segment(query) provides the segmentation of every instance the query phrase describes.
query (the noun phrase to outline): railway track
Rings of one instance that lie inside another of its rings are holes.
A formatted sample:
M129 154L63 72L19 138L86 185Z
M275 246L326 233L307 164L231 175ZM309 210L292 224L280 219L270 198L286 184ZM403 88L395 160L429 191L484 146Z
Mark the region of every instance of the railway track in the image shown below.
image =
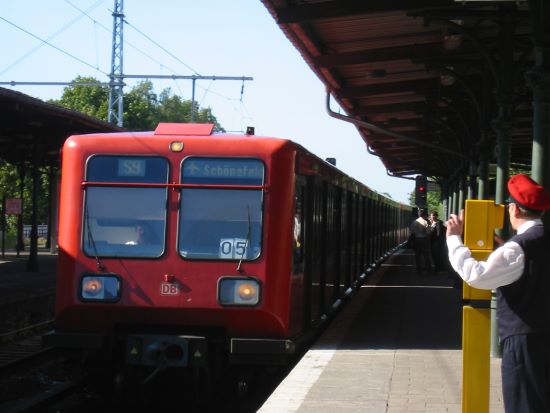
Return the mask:
M27 363L37 362L42 358L47 357L53 350L42 347L41 338L40 334L46 331L52 327L53 321L49 320L0 335L0 374L4 375L15 369L17 369L19 365L23 365Z
M65 397L76 389L77 382L67 372L63 365L69 359L56 349L42 347L40 334L52 327L52 321L48 320L0 335L0 411L5 413L46 411L46 407Z
M0 412L7 413L42 412L73 413L98 412L119 413L127 410L128 406L137 407L130 401L124 401L114 392L103 393L96 390L101 386L106 376L96 377L86 370L80 362L76 362L60 351L50 348L42 348L40 335L27 336L29 330L9 333L11 338L20 337L10 342L0 345ZM207 411L203 400L197 400L192 390L183 388L171 372L143 389L153 398L144 402L147 407L156 406L155 410L161 412L179 412L182 406L186 406L186 412L195 413ZM226 412L252 413L265 397L266 388L262 388L258 393L244 397L233 389L225 388L218 388L214 397L216 407L214 411L222 404ZM218 400L223 398L223 404Z

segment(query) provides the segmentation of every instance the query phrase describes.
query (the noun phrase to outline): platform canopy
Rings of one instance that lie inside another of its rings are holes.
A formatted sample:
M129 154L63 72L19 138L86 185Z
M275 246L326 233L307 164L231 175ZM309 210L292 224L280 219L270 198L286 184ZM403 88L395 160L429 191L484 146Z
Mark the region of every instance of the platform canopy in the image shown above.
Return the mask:
M279 26L331 93L331 108L335 109L338 103L356 126L370 153L380 156L390 175L405 176L420 174L446 178L463 169L470 159L489 157L489 162L495 162L496 127L507 128L511 142L511 164L530 164L532 144L532 93L525 75L534 65L534 48L531 15L527 1L374 0L262 0Z
M92 133L106 131L116 131L120 128L76 111L66 109L9 89L0 88L0 158L14 164L20 164L25 161L40 166L57 165L60 150L65 140L73 134Z

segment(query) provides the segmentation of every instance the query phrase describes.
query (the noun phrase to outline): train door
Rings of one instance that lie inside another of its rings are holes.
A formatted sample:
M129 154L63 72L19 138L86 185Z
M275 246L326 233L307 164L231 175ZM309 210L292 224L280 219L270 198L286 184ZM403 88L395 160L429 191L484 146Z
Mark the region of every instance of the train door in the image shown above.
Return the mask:
M377 259L377 234L378 228L376 218L377 220L377 203L376 199L370 198L370 209L369 213L370 217L370 223L371 223L369 232L370 236L370 260L371 264L376 263Z
M366 200L364 196L360 195L358 198L358 223L359 221L358 229L359 233L358 248L358 271L360 276L364 272L365 268L365 206L365 202Z
M347 204L346 225L346 269L345 273L346 279L346 289L350 287L354 279L355 273L354 263L355 245L356 232L355 223L355 194L348 192L347 195L348 200Z
M319 212L318 230L319 248L319 293L318 297L319 301L318 306L319 310L318 317L319 318L324 314L326 314L326 301L327 279L327 252L328 232L327 211L328 183L325 181L321 181L321 186L317 188L317 194L316 198L317 208Z
M337 240L336 239L337 233L335 229L336 218L335 211L336 206L337 188L333 185L327 185L327 194L325 203L326 207L325 215L326 219L325 232L325 253L326 257L325 270L325 312L327 313L331 310L332 305L338 298L337 291L338 293L338 281L336 261L337 251Z
M333 224L332 240L333 256L333 264L332 268L333 276L333 302L339 299L341 295L342 273L342 267L341 263L342 259L342 252L341 248L342 238L342 190L340 187L334 187L332 216Z
M311 294L311 322L314 323L319 320L323 312L324 279L323 274L324 259L322 254L324 239L324 222L323 209L324 199L323 182L317 177L312 180L313 191L312 198L312 213L313 217L311 231L306 236L310 235L308 240L306 250L309 249L312 253L310 282Z
M362 199L360 194L355 194L355 220L354 229L355 233L354 254L353 260L354 270L354 275L353 273L354 280L358 280L363 271L361 267L361 246L362 232L363 222L361 212L361 203Z
M349 229L349 240L350 238L349 247L349 286L354 282L357 275L356 272L356 257L357 249L356 251L357 235L357 220L356 207L357 201L356 194L350 192L350 210L348 227Z
M339 270L340 274L340 285L342 294L347 288L349 280L349 255L348 251L349 245L349 229L348 225L349 207L349 195L347 191L343 189L341 199L340 224L340 241L339 245L340 255L340 266Z
M301 331L306 328L305 321L309 319L309 305L305 305L309 293L307 287L305 268L306 266L306 225L307 209L306 178L302 176L296 176L294 208L295 208L293 227L292 254L292 261L291 265L292 271L291 279L292 285L292 297L291 297L293 318L291 321L293 331Z
M304 212L304 272L303 288L304 296L303 298L304 318L303 322L304 330L311 326L312 312L312 285L314 269L313 270L314 256L314 238L315 234L314 227L314 193L315 177L309 176L305 178L303 213Z
M381 253L382 249L382 242L381 237L382 231L381 218L382 220L381 208L381 204L380 200L376 200L374 209L375 213L375 257L374 257L376 261L379 261L382 255Z
M388 222L388 211L387 204L383 203L382 204L381 212L382 214L382 220L381 218L382 226L382 247L381 256L383 256L388 250L388 233L389 229Z
M366 201L366 208L365 215L366 213L365 224L365 243L366 241L365 249L365 253L366 257L365 258L367 268L372 262L372 239L371 241L372 233L372 203L370 197L367 197L365 201Z

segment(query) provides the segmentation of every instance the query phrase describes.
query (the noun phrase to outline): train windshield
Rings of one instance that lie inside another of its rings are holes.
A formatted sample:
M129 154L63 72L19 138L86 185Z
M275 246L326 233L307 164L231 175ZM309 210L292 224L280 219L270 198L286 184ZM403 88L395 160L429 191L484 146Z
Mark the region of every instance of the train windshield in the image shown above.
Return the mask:
M258 258L261 252L263 184L264 180L264 167L262 162L256 159L210 158L188 157L183 163L181 182L190 186L184 186L181 192L179 239L178 245L180 253L184 258L192 259L239 260L252 260Z
M164 253L165 245L167 186L157 187L153 184L166 184L168 180L168 161L162 157L130 156L93 156L88 160L86 174L86 200L83 233L83 248L86 255L105 257L159 257Z

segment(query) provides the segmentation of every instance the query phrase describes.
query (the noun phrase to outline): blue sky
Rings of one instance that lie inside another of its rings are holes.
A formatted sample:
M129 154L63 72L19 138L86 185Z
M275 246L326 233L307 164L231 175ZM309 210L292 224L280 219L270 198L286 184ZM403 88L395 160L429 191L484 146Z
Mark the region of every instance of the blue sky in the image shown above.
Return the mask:
M325 93L323 85L279 28L260 0L197 0L124 0L124 15L129 24L124 26L124 74L190 75L194 72L206 76L251 76L255 80L245 83L241 101L241 81L197 81L196 98L202 107L211 107L215 115L227 131L238 131L255 125L256 134L293 139L321 158L335 157L339 168L378 192L390 194L394 200L406 202L415 185L413 181L389 177L381 161L367 153L366 147L355 127L329 117L325 110ZM3 57L0 63L0 81L35 81L40 82L69 81L78 76L93 76L102 81L108 81L106 74L110 72L113 0L20 0L3 2L0 13L0 50ZM156 93L167 87L185 99L191 99L191 80L155 80L154 84ZM12 89L43 99L60 98L63 86L17 86ZM16 25L62 49L67 55L11 25ZM145 34L177 58L172 57L137 31ZM127 79L125 83L131 87L137 80Z

